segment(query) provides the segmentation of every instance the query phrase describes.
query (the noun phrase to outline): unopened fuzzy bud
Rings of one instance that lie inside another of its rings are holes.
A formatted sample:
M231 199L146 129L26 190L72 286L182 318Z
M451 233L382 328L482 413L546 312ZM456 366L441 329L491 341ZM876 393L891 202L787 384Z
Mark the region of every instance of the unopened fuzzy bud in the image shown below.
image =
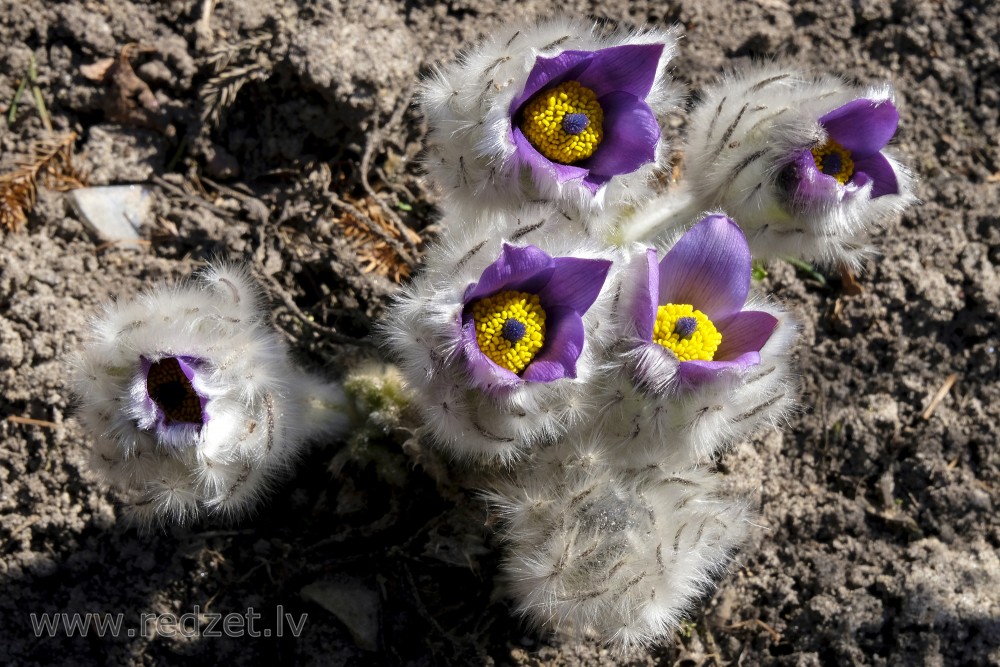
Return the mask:
M264 318L257 289L244 270L227 264L206 268L196 281L179 286L154 288L135 299L109 304L94 322L91 339L74 362L74 386L79 405L79 419L95 441L90 465L100 479L120 493L127 514L141 522L188 522L206 514L236 518L252 510L273 481L288 470L306 440L321 436L334 437L347 425L343 389L296 368L288 357L288 350Z

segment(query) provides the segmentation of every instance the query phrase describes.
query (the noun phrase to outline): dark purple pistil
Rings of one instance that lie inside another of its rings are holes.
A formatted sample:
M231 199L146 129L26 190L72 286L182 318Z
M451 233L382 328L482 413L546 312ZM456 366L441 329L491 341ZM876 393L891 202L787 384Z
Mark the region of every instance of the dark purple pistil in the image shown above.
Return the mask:
M676 321L674 332L681 338L688 338L697 330L697 320L693 317L681 317Z
M579 135L588 127L590 122L588 116L583 113L571 113L563 115L562 124L562 128L564 132L570 135Z
M502 337L513 344L518 343L526 335L526 327L524 323L514 318L510 318L505 321L502 327L501 332Z
M834 176L839 175L843 167L843 160L841 155L836 152L831 152L823 157L821 171L825 174Z

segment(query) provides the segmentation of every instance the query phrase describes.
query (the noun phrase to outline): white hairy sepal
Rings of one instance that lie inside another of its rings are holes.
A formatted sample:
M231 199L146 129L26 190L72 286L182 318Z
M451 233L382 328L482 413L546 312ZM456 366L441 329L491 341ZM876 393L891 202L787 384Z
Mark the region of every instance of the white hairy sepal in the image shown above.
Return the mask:
M703 211L721 208L745 230L754 258L763 259L788 256L831 265L842 264L856 269L873 250L871 239L872 232L914 202L912 173L892 156L890 148L881 150L892 165L899 185L899 194L870 198L871 182L849 197L817 204L795 198L784 172L795 156L825 142L828 136L817 119L854 99L895 102L892 87L886 83L859 89L833 76L811 77L796 69L775 64L757 64L724 76L720 82L707 88L690 114L681 189L665 193L646 204L637 224L644 230L693 224Z
M667 73L667 65L676 53L677 29L610 30L601 24L564 17L530 24L515 25L493 34L449 64L436 69L424 83L418 102L428 122L426 170L456 208L470 215L485 208L507 208L540 199L554 201L582 212L627 206L648 198L650 179L667 165L668 149L662 137L658 143L655 160L631 173L615 176L594 195L579 181L559 183L549 174L536 171L517 160L511 127L510 105L521 92L538 56L550 58L570 49L590 51L630 44L664 44L652 90L645 100L660 121L678 108L683 95Z
M152 289L133 300L110 303L93 323L92 338L74 361L74 390L78 398L78 418L96 442L90 461L93 472L122 496L126 514L136 520L185 523L206 514L217 514L231 520L253 509L274 479L286 473L305 441L322 435L334 437L346 427L346 401L341 388L297 369L289 360L286 347L264 320L257 288L242 268L219 264L203 271L193 283ZM148 396L140 356L154 363L172 355L200 360L191 386L205 399L205 424L156 429L156 408Z
M626 337L609 361L598 381L602 391L593 398L600 408L602 430L628 465L640 467L654 463L692 465L708 461L737 442L753 435L766 428L773 429L783 425L796 404L798 382L791 359L798 328L790 315L774 304L752 296L744 309L770 313L779 322L760 352L760 363L742 370L727 370L714 379L691 386L679 384L677 375L680 362L670 350L658 344Z
M468 375L459 340L465 292L470 284L479 281L484 270L499 257L504 243L520 246L535 245L554 257L565 256L613 261L605 286L614 282L620 258L618 253L582 239L554 205L532 203L515 214L493 210L465 220L465 225L454 225L439 245L429 248L421 275L397 294L382 325L382 342L393 356L426 419L426 429L437 443L461 458L510 463L532 449L556 439L590 407L590 379L614 338L609 315L615 294L606 287L584 316L585 343L576 367L576 378L565 378L549 382L523 382L509 390L495 391L475 385Z
M615 451L602 445L589 427L570 434L564 441L543 451L520 469L516 479L487 495L494 512L502 519L500 534L507 550L501 570L520 612L538 627L580 635L592 635L618 649L668 640L692 606L726 570L744 537L751 514L745 501L723 498L718 494L719 480L705 468L691 467L674 469L662 466L629 469L621 467Z
M620 246L618 230L622 220L632 214L632 209L623 210L606 208L602 209L581 210L565 202L553 202L543 198L525 202L510 201L505 208L485 206L479 208L460 206L451 198L442 202L440 224L445 233L445 237L453 235L481 235L485 233L500 233L511 243L541 245L546 242L555 247L571 249L576 246Z

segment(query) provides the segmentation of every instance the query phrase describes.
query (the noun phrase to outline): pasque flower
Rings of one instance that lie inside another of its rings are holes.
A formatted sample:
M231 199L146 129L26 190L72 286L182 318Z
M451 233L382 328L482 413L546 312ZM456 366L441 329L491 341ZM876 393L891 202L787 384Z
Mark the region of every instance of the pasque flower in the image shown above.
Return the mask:
M95 442L90 465L99 478L120 493L126 514L137 520L184 523L210 513L232 518L251 510L276 477L287 471L306 441L321 434L334 438L347 421L346 403L341 388L294 367L282 340L265 322L256 288L244 270L231 266L214 266L204 271L196 282L176 287L158 287L135 299L112 303L94 323L93 336L76 360L75 384L81 422Z
M895 134L899 120L892 88L886 83L858 89L833 76L808 76L795 68L777 64L756 65L727 74L718 84L708 87L691 113L685 155L685 175L679 186L652 200L628 224L627 239L641 240L655 237L659 231L688 225L702 211L723 210L745 231L754 259L789 257L858 269L872 251L871 232L914 202L912 173L895 158L887 145Z
M748 294L751 275L751 257L745 237L737 225L724 215L710 215L699 222L683 235L657 265L655 250L650 249L638 263L644 270L635 289L635 297L631 306L630 319L645 354L672 357L676 360L676 382L681 386L693 386L708 382L724 373L743 370L760 362L760 352L779 322L769 313L744 309ZM651 369L641 363L636 367L642 383L660 387L672 378L650 376ZM662 373L662 365L658 364L655 373Z
M653 85L663 50L663 44L637 44L619 46L593 51L566 51L554 57L537 59L520 94L510 104L511 129L518 158L533 169L549 172L557 182L580 180L592 193L616 175L629 173L655 160L660 128L655 115L645 100Z
M175 447L183 448L196 442L198 434L209 418L209 414L206 409L211 391L203 385L202 377L206 372L206 363L203 359L184 356L167 356L154 360L140 354L140 373L134 376L132 391L134 401L128 408L133 412L138 427L155 433L160 441Z
M791 164L795 182L795 196L808 203L817 200L838 200L844 197L851 197L870 183L871 189L869 196L873 198L899 194L899 184L895 171L887 158L881 152L896 132L899 116L894 104L889 100L856 99L823 115L817 120L826 134L826 140L813 148L801 151Z
M544 203L524 205L516 214L493 208L468 221L465 229L452 222L453 233L426 253L421 273L397 295L381 328L381 339L399 364L407 384L425 418L423 431L432 441L456 455L483 461L512 463L538 448L553 443L591 407L587 397L604 351L616 335L609 321L614 293L603 287L612 280L618 253L572 235L558 207Z
M455 61L435 70L421 91L419 103L429 125L426 171L447 195L448 205L464 211L463 220L490 208L515 211L526 202L540 200L556 202L574 214L586 215L588 231L598 237L608 229L620 206L632 206L650 190L650 177L666 166L669 153L660 132L660 121L680 107L681 92L668 75L667 64L676 51L677 31L612 29L579 19L558 18L509 26L492 34ZM610 220L591 219L595 211L611 211Z
M504 244L499 258L484 270L479 280L465 288L461 325L461 348L469 374L475 384L491 390L499 390L527 382L545 382L576 377L576 363L584 347L584 329L582 317L598 297L611 265L611 261L570 257L554 257L535 246L520 247Z

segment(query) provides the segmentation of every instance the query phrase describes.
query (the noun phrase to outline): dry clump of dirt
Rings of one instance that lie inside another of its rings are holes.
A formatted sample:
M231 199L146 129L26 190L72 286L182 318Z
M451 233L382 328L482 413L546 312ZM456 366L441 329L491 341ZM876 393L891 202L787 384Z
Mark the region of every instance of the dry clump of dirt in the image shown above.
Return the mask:
M818 1L569 3L562 10L629 23L681 24L686 35L673 73L695 91L725 68L772 54L865 82L888 77L897 87L902 118L898 147L921 176L921 203L879 238L883 256L859 278L860 294L776 263L763 284L795 309L801 324L802 410L782 432L763 435L718 463L734 487L757 493L762 524L734 571L672 646L615 657L598 645L537 635L513 619L495 580L497 550L484 526L486 511L453 466L390 435L351 443L353 455L329 470L343 443L319 443L258 516L238 526L208 525L144 534L120 525L113 500L86 473L87 439L73 420L64 358L78 346L89 318L108 297L128 297L155 282L180 279L217 254L247 260L272 299L274 321L302 362L333 374L375 354L365 338L399 282L418 269L422 244L433 237L435 195L422 180L418 162L423 127L409 104L418 75L477 36L513 19L551 13L551 4L486 1L269 3L129 0L107 3L8 2L0 14L0 174L17 174L16 157L49 155L37 146L61 147L49 163L93 185L142 183L154 192L154 215L139 249L106 244L94 237L42 176L55 172L38 166L32 193L0 197L6 230L0 231L0 571L4 590L0 653L7 665L303 662L342 665L979 665L1000 663L1000 456L995 429L1000 420L1000 277L998 108L1000 98L1000 7L985 0ZM122 613L125 628L138 629L142 614L243 613L251 607L263 615L260 628L274 629L276 613L309 614L300 637L192 638L136 635L35 638L31 613ZM367 614L337 614L344 604L366 605ZM22 181L3 175L1 189Z

